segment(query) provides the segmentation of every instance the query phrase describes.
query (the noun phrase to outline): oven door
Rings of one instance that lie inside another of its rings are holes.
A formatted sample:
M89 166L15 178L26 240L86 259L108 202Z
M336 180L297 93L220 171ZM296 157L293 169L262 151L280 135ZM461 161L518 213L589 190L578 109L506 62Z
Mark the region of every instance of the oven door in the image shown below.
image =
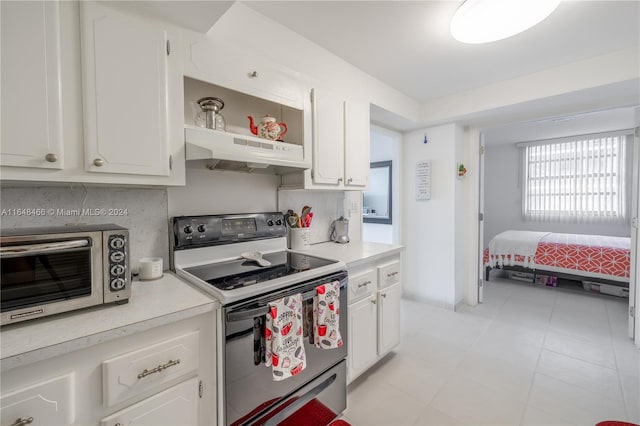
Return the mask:
M335 417L346 408L346 377L338 365L345 360L347 352L347 272L341 273L297 285L271 295L224 308L225 334L224 384L225 400L225 424L230 425L252 425L273 424L274 419L280 419L312 404L323 406L327 410L311 410L311 415L317 414L326 417L330 413ZM344 343L342 347L333 349L320 349L311 343L309 336L304 338L307 363L305 370L293 377L280 381L273 381L271 367L264 366L264 328L268 302L293 294L302 293L304 304L312 304L315 287L321 284L337 280L341 282L340 297L340 329ZM327 378L320 379L326 373Z
M8 324L90 306L102 303L102 236L102 232L88 232L81 235L63 234L22 237L2 237L0 251L0 299L1 325Z

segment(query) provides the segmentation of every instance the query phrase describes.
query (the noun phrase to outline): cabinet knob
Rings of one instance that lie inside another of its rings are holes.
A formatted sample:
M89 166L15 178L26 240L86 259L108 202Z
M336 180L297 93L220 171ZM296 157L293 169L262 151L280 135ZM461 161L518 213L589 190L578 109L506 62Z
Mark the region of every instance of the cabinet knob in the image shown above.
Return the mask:
M58 161L58 156L53 153L49 153L45 155L45 159L47 162L54 163Z
M376 304L376 300L374 298L373 300L372 298L371 303L375 305Z
M104 160L99 158L97 158L93 160L93 165L97 167L102 167L104 164Z
M343 178L338 178L337 182L338 180L338 184L339 183L343 181Z
M259 75L257 71L253 71L249 73L249 77L252 78L257 78Z
M30 424L34 421L34 418L33 417L29 417L25 419L19 418L13 423L9 426L24 426Z
M349 183L351 183L353 180L353 178L350 178L346 181Z
M381 293L381 297L384 298L388 297L387 296L385 293Z

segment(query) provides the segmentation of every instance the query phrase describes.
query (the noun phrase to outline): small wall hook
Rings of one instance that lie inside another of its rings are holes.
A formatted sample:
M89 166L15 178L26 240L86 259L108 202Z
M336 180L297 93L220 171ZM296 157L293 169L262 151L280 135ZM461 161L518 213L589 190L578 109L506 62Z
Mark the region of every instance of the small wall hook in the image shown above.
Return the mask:
M423 143L426 144L428 143L428 141L426 133L425 132L424 137Z

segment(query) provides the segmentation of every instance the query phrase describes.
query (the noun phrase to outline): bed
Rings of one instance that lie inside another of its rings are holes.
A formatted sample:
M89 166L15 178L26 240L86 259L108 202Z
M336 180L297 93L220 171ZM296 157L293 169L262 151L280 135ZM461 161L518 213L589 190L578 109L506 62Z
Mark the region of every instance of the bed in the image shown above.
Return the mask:
M545 275L585 282L592 282L624 287L628 288L630 276L630 238L593 235L571 234L509 230L495 236L484 251L483 262L486 272L485 277L488 282L490 270L496 268L515 271L528 272L539 275Z

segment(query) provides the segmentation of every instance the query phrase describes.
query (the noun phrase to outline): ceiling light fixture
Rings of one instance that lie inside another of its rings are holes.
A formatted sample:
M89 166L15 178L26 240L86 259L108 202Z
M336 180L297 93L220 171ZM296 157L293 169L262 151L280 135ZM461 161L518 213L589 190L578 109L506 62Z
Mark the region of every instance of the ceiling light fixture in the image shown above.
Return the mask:
M507 38L524 31L539 23L549 16L558 6L561 0L465 0L457 10L451 22L450 28L452 36L457 40L466 43L475 44L491 42Z

